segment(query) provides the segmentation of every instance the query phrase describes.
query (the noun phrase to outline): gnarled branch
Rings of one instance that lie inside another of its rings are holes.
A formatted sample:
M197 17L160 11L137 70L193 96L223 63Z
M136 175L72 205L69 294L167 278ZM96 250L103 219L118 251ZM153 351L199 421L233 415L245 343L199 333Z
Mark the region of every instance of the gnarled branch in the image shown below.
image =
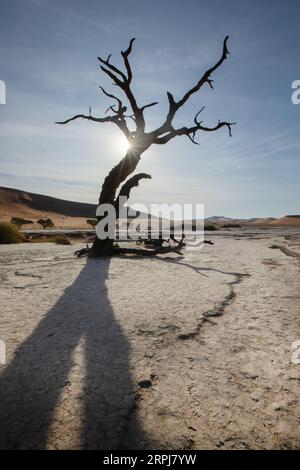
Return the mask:
M110 54L107 59L108 60L105 60L100 57L98 57L98 60L107 67L115 73L120 75L124 81L126 81L126 77L124 73L119 69L115 66L109 62L111 55L112 54ZM100 66L101 68L103 67L101 66Z
M220 67L226 58L229 53L227 45L228 40L229 36L226 36L223 42L223 45L222 54L220 58L216 64L206 71L196 85L189 90L176 104L177 109L179 109L190 97L193 94L200 90L200 89L205 83L209 84L211 88L213 88L212 84L213 82L214 81L210 79L211 74L219 67Z
M133 43L135 40L135 38L132 38L130 41L128 48L124 51L121 51L121 54L123 58L127 72L127 80L128 84L130 84L132 79L132 72L131 67L129 62L128 57L132 51L132 47Z
M115 122L115 121L114 117L110 116L109 116L102 118L93 117L91 114L87 115L79 114L67 119L64 121L58 121L54 123L59 124L66 124L70 122L81 118L82 119L90 120L96 122L102 123L107 122Z
M157 137L152 143L159 144L164 144L168 142L175 137L184 135L188 137L194 144L199 144L195 140L195 136L198 130L199 131L212 132L224 127L228 127L229 136L232 136L232 126L236 124L236 123L227 122L223 121L219 121L217 125L212 127L203 126L202 121L191 127L182 127L178 129L173 128L167 133L160 137Z
M117 125L122 132L123 132L127 139L131 139L131 133L126 123L126 120L118 113L114 116L108 116L100 118L92 116L91 114L87 115L79 114L67 119L64 121L58 121L54 123L59 124L67 124L72 121L79 119L84 119L99 123L113 123Z
M119 109L121 107L123 107L122 102L119 98L112 94L107 92L102 86L98 87L100 88L104 95L117 101L119 105Z
M132 117L136 127L136 132L144 134L145 124L143 113L145 109L158 103L155 102L139 107L130 86L132 79L132 72L129 60L129 56L132 52L132 48L135 38L130 40L128 48L121 53L124 63L126 69L126 73L110 62L111 54L105 59L98 57L101 70L112 79L114 84L120 88L125 95L131 107L133 113ZM97 122L114 122L125 134L127 138L131 138L131 134L126 123L126 119L128 116L124 115L127 109L119 98L113 94L109 93L102 87L100 87L103 93L108 97L117 101L118 105L118 110L115 109L115 106L109 106L106 112L110 110L117 116L99 118L87 117L83 115L78 115L64 121L57 122L60 124L65 124L74 120L80 117Z
M158 102L153 102L148 104L147 104L143 106L139 109L141 109L141 111L143 111L147 108L152 107L158 104Z
M123 197L129 199L130 193L133 187L138 187L139 183L141 179L151 179L151 175L144 173L140 173L133 176L124 183L120 190L117 199L116 197L115 206L116 210L120 210L120 198Z
M115 85L122 89L126 96L129 102L133 112L134 116L134 121L136 125L138 131L144 132L145 127L145 123L143 115L143 110L137 104L136 98L132 92L130 85L132 80L132 72L128 57L132 51L132 46L135 38L131 39L128 48L124 51L120 51L123 58L127 74L127 76L119 69L113 65L109 61L110 55L106 61L100 58L98 58L103 65L100 65L102 71L108 75L113 81ZM120 75L123 80L120 80L117 75ZM123 116L125 118L124 113Z
M201 130L208 131L214 131L227 124L230 136L231 134L231 127L232 123L219 123L219 125L214 128L209 128L203 127L198 123L197 118L200 113L204 108L199 111L195 117L194 121L196 125L195 128L183 128L176 130L173 129L172 122L176 113L188 100L193 94L199 91L202 86L206 83L213 89L213 81L210 77L215 70L220 67L227 57L229 51L227 46L228 36L226 36L223 42L223 47L220 59L204 73L196 85L186 92L180 100L176 101L174 98L173 94L168 91L167 95L169 103L169 108L168 113L164 122L160 127L152 132L153 142L159 144L163 144L167 142L177 135L182 135L186 134L194 144L195 131Z

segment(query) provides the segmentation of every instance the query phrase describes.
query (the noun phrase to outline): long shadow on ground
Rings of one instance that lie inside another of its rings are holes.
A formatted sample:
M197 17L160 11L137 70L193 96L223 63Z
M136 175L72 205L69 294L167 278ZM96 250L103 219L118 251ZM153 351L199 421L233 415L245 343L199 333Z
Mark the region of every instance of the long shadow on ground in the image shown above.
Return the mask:
M68 376L74 364L73 353L79 342L83 340L84 354L84 381L82 415L77 417L80 422L81 442L80 447L87 449L119 449L132 447L131 437L142 446L144 437L140 429L134 412L135 392L131 377L129 360L130 346L114 316L113 310L109 301L105 281L109 265L109 259L88 261L72 285L65 290L62 296L53 307L43 318L33 332L17 350L14 358L0 376L0 448L5 449L17 448L22 449L46 449L49 430L54 417L54 411L62 393L68 385ZM63 442L69 442L64 433L69 433L67 413L58 426L56 441L59 448L59 433L63 438ZM68 446L72 447L72 435ZM67 395L66 401L71 398Z

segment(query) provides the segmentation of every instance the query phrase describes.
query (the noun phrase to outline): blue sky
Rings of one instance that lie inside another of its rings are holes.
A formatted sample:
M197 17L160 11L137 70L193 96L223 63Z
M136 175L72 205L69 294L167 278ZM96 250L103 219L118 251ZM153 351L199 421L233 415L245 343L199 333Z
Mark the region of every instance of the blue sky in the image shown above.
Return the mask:
M300 1L237 1L165 0L139 1L133 0L108 2L99 0L0 0L0 79L5 81L7 89L7 105L0 105L0 184L73 200L96 202L102 181L108 171L123 155L123 137L113 124L94 124L83 120L59 127L53 123L78 113L87 113L90 105L94 115L102 116L110 101L100 93L99 84L115 91L107 78L100 72L97 57L112 54L112 60L121 65L119 51L126 48L131 37L136 37L131 62L134 73L133 88L140 103L159 101L159 105L147 111L148 128L159 124L167 110L166 90L171 90L177 99L197 81L205 70L219 58L224 37L229 34L230 57L214 75L215 90L206 87L189 101L179 115L176 124L192 124L195 113L205 104L205 110L202 114L205 123L212 125L220 119L238 122L230 139L224 129L216 133L198 134L199 146L195 146L185 137L179 137L165 146L153 146L145 153L138 169L151 174L153 179L142 182L130 202L151 203L204 202L206 215L225 215L234 217L275 216L300 212L299 169L300 106L291 103L291 82L300 78L299 22Z

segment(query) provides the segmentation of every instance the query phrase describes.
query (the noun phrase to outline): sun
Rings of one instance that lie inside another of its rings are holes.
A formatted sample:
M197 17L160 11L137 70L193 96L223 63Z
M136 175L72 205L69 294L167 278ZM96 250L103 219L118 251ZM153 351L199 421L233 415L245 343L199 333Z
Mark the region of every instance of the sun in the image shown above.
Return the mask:
M117 144L119 149L122 153L126 153L129 149L130 148L130 144L126 138L126 137L121 135L118 140L118 142Z

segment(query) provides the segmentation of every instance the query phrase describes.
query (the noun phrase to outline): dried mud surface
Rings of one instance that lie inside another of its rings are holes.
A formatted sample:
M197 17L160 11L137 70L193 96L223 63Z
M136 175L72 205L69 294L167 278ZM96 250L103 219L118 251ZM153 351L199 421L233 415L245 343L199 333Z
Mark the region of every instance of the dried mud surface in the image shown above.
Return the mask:
M300 338L300 236L296 233L285 237L273 234L259 238L214 237L215 246L206 245L201 251L186 252L184 258L121 258L94 260L76 259L73 255L74 247L45 244L0 246L0 298L1 308L0 339L6 343L7 363L0 366L0 448L31 449L136 449L140 448L181 449L273 449L300 448L300 396L299 391L300 365L292 362L292 343Z

